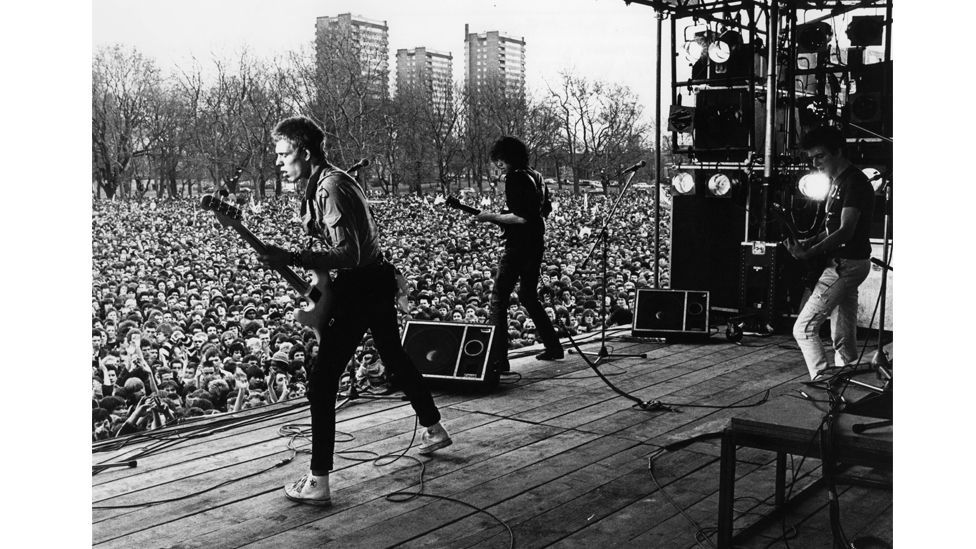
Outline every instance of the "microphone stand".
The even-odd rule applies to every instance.
[[[593,365],[597,365],[604,361],[608,361],[614,358],[647,358],[646,353],[634,354],[609,354],[606,343],[607,307],[607,266],[608,226],[624,195],[637,169],[635,169],[629,173],[626,181],[622,187],[617,199],[606,216],[605,221],[595,242],[588,253],[586,258],[581,265],[581,269],[586,267],[596,248],[597,244],[602,242],[602,285],[603,291],[601,307],[601,347],[598,353],[592,353],[580,351],[580,355],[593,355],[596,359]]]

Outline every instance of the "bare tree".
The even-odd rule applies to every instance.
[[[160,80],[159,71],[154,62],[134,49],[125,49],[119,45],[98,49],[93,57],[92,80],[92,126],[93,172],[97,186],[109,198],[113,198],[129,174],[133,159],[141,155],[145,155],[152,144],[147,122],[154,101],[158,96]]]
[[[647,139],[651,129],[650,125],[642,121],[642,109],[634,93],[627,86],[613,85],[598,81],[593,82],[569,73],[562,73],[559,89],[549,88],[550,95],[553,100],[560,119],[562,145],[565,149],[574,175],[574,192],[579,193],[579,181],[581,174],[587,176],[597,173],[608,174],[616,172],[623,164],[640,158],[647,150]]]

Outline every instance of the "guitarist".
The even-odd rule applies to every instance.
[[[802,260],[823,255],[827,265],[798,316],[793,332],[812,380],[817,382],[829,379],[836,374],[841,367],[854,364],[857,359],[856,327],[859,286],[869,274],[871,247],[869,238],[874,202],[874,191],[866,176],[845,157],[844,150],[845,141],[842,133],[836,128],[824,126],[812,130],[803,136],[801,144],[815,168],[830,178],[831,184],[825,207],[826,216],[823,231],[810,239],[799,242],[792,240],[787,243],[787,250],[796,258]],[[828,361],[819,336],[820,327],[829,317],[831,321],[831,334],[835,353],[832,367]]]
[[[507,209],[499,213],[491,212],[480,212],[475,219],[480,222],[491,222],[503,228],[504,247],[491,294],[489,320],[496,328],[490,355],[496,372],[506,372],[510,370],[507,354],[507,309],[510,296],[519,280],[518,298],[534,322],[540,338],[546,349],[535,357],[539,360],[557,360],[565,357],[552,323],[538,299],[537,289],[544,246],[545,218],[551,211],[548,192],[540,173],[528,168],[528,150],[524,143],[515,137],[505,136],[494,142],[489,158],[504,172]]]
[[[378,230],[362,190],[353,178],[330,163],[324,155],[324,132],[308,117],[292,117],[282,120],[274,129],[276,163],[284,178],[291,182],[307,180],[306,194],[301,209],[306,232],[323,243],[326,251],[290,251],[272,245],[259,258],[268,265],[301,267],[324,273],[335,268],[333,317],[320,327],[321,345],[317,358],[309,373],[307,395],[311,408],[312,452],[310,470],[298,480],[285,486],[286,498],[303,503],[322,506],[331,504],[329,474],[333,466],[335,427],[335,405],[339,379],[367,329],[371,330],[375,345],[384,363],[405,393],[425,430],[419,452],[425,455],[451,444],[451,439],[440,423],[441,416],[421,375],[404,350],[400,341],[395,304],[397,285],[394,265],[385,260],[380,248]]]

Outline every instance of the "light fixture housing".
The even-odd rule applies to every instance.
[[[802,195],[812,200],[821,201],[826,198],[830,188],[830,181],[829,177],[821,172],[811,172],[802,176],[798,183],[798,189]]]
[[[854,16],[851,21],[846,30],[846,34],[852,46],[856,47],[879,46],[883,44],[883,36],[885,25],[885,19],[881,16]]]
[[[707,182],[707,187],[711,195],[717,197],[727,197],[731,196],[734,187],[738,186],[738,179],[734,176],[730,176],[724,173],[719,172],[712,175]]]
[[[695,179],[690,173],[682,171],[677,173],[673,176],[671,181],[672,185],[672,190],[674,195],[691,195],[695,193]]]
[[[833,30],[830,24],[826,22],[818,22],[818,23],[799,25],[796,30],[797,51],[800,53],[816,53],[825,49],[829,44],[833,37]]]
[[[742,44],[742,37],[737,31],[731,30],[726,30],[715,40],[708,44],[707,50],[709,58],[712,62],[720,64],[725,63],[730,59],[732,52]]]

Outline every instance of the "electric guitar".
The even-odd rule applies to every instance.
[[[308,282],[288,267],[273,268],[292,288],[306,299],[307,303],[305,307],[295,312],[294,316],[296,321],[313,329],[321,342],[320,330],[331,317],[333,296],[329,271],[313,272],[312,283]],[[211,195],[204,195],[201,201],[202,208],[213,212],[222,226],[232,228],[256,251],[263,254],[268,247],[243,224],[240,209]]]
[[[465,204],[460,201],[456,196],[449,196],[445,198],[441,197],[434,198],[434,205],[445,204],[449,207],[454,208],[472,215],[478,215],[481,211],[481,210]],[[499,236],[506,236],[507,226],[499,226]],[[509,213],[509,210],[504,209],[499,213]]]
[[[801,267],[801,274],[800,278],[805,286],[812,289],[815,285],[827,264],[826,259],[822,255],[807,259],[799,260]],[[796,242],[800,242],[800,234],[792,219],[786,211],[780,204],[773,202],[770,206],[770,211],[777,220],[783,227],[788,234],[789,238]]]
[[[482,212],[479,209],[463,204],[457,197],[449,196],[443,199],[439,197],[435,199],[435,204],[438,204],[441,199],[448,206],[465,212],[472,215],[477,215]]]

